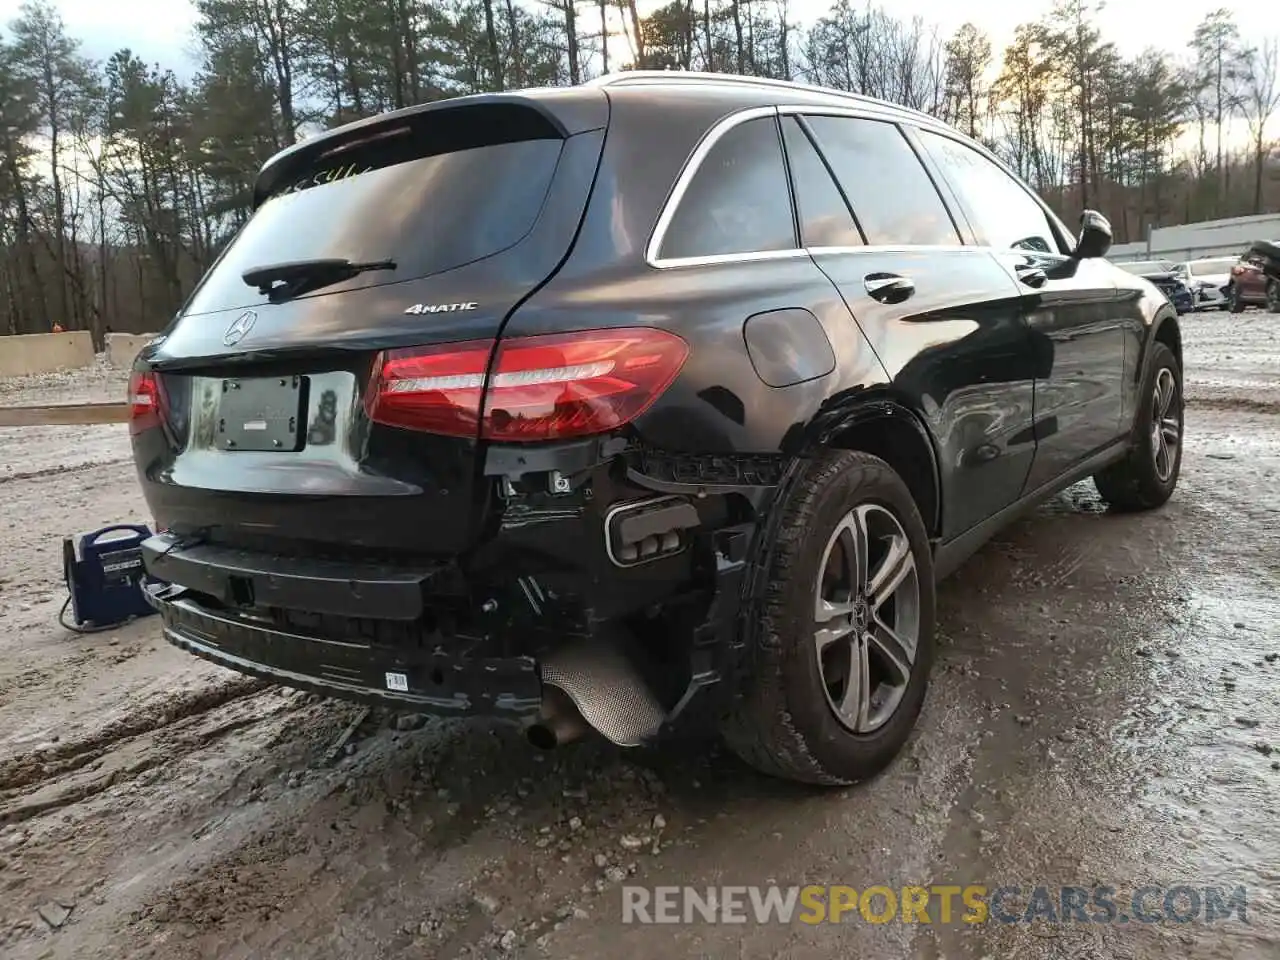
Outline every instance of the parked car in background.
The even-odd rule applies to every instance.
[[[1275,258],[1268,255],[1268,248],[1276,249],[1274,242],[1260,241],[1249,248],[1231,270],[1231,293],[1228,298],[1231,312],[1241,312],[1246,305],[1257,305],[1265,307],[1270,313],[1280,313],[1280,280],[1275,277],[1276,271],[1272,265],[1269,276],[1268,266],[1275,263]]]
[[[1152,282],[1171,302],[1179,314],[1191,313],[1195,308],[1195,300],[1190,286],[1178,276],[1177,265],[1171,261],[1161,260],[1141,261],[1116,264],[1122,269]]]
[[[1233,278],[1232,271],[1240,262],[1238,257],[1201,258],[1176,264],[1175,273],[1190,287],[1197,310],[1228,309],[1230,305],[1230,294]]]
[[[935,584],[1009,522],[1069,485],[1092,476],[1103,499],[1120,511],[1162,506],[1179,480],[1183,421],[1181,337],[1174,308],[1153,286],[1106,261],[1113,234],[1101,214],[1085,210],[1078,237],[990,151],[933,117],[881,101],[776,81],[637,70],[566,89],[505,92],[431,102],[326,131],[276,154],[258,174],[251,218],[132,371],[130,432],[139,479],[159,532],[144,544],[149,593],[170,643],[229,668],[320,693],[441,716],[492,715],[527,724],[532,743],[549,748],[595,729],[619,745],[639,745],[665,732],[695,698],[710,697],[731,748],[766,773],[838,785],[874,775],[906,744],[924,699],[934,647]]]

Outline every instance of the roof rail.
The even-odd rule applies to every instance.
[[[611,86],[660,82],[676,83],[689,81],[782,89],[819,94],[841,99],[887,106],[906,114],[939,122],[937,118],[921,111],[877,98],[821,86],[777,79],[743,75],[698,71],[672,70],[635,70],[614,72],[586,81],[585,86]]]

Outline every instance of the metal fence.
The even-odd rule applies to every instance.
[[[1208,257],[1240,255],[1255,240],[1280,240],[1280,215],[1262,215],[1218,220],[1177,226],[1151,229],[1147,241],[1113,245],[1108,258],[1119,262],[1163,259],[1177,262]]]

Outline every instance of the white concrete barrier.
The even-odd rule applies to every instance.
[[[153,334],[142,334],[110,333],[105,336],[106,346],[105,354],[108,365],[115,368],[129,368],[143,347],[157,335]]]
[[[0,336],[0,377],[17,376],[52,372],[89,366],[94,362],[95,356],[91,334],[87,331],[74,331],[65,333]]]

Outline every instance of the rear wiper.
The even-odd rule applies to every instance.
[[[390,259],[378,261],[357,262],[344,258],[319,258],[315,259],[285,262],[254,267],[243,272],[242,279],[246,284],[257,288],[260,294],[295,295],[305,289],[309,290],[342,281],[364,272],[378,270],[395,270],[396,262]]]

